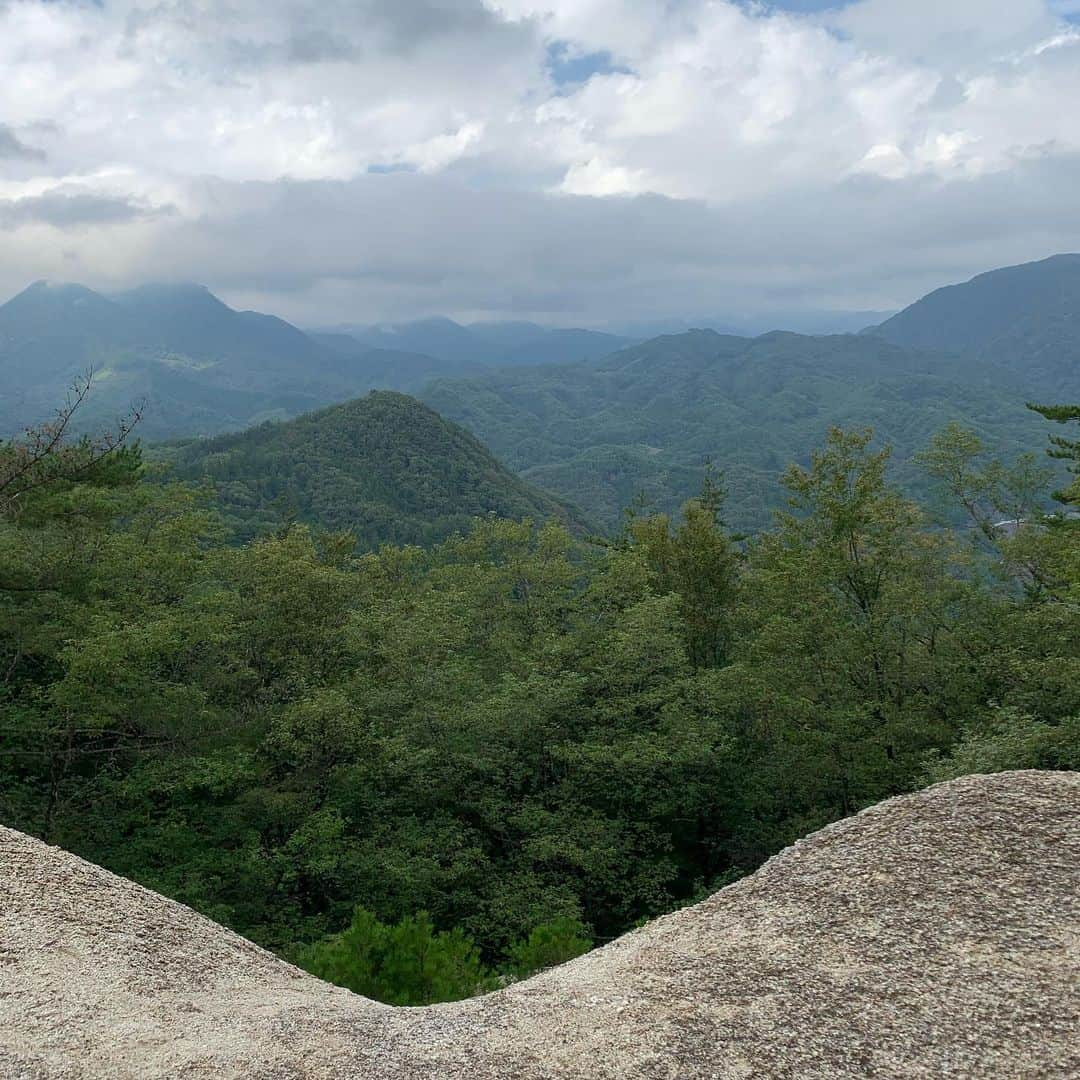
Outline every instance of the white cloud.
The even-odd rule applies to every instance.
[[[0,199],[6,207],[0,292],[47,275],[115,282],[182,274],[321,319],[334,303],[362,306],[369,317],[437,310],[564,312],[617,316],[651,302],[666,309],[719,310],[725,296],[744,305],[802,298],[864,306],[900,300],[898,281],[919,282],[944,265],[970,271],[1067,247],[1076,198],[1061,178],[1075,179],[1080,125],[1080,32],[1065,20],[1074,0],[1010,0],[988,15],[984,0],[864,0],[810,16],[725,0],[330,0],[317,6],[294,0],[10,0],[0,5],[0,129]],[[546,65],[551,47],[571,56],[610,55],[608,69],[579,84],[558,86]],[[878,238],[845,280],[829,228]],[[1046,204],[1016,197],[1021,176],[1038,185]],[[916,209],[941,230],[930,238],[911,217]]]

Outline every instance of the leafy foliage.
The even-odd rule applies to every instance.
[[[585,927],[576,920],[563,917],[533,928],[529,935],[510,948],[507,963],[500,972],[483,965],[476,944],[459,929],[436,931],[426,910],[404,918],[394,925],[385,925],[362,907],[356,910],[347,929],[296,951],[296,962],[317,976],[376,1000],[399,1005],[424,1005],[473,996],[577,957],[592,948]]]
[[[802,460],[830,426],[870,426],[893,448],[892,477],[908,495],[927,496],[926,474],[912,459],[938,429],[957,421],[1009,456],[1038,444],[1038,422],[1019,402],[1076,385],[1076,365],[1067,379],[1037,379],[1025,362],[992,362],[964,354],[931,353],[902,348],[873,335],[815,338],[776,332],[751,340],[702,330],[655,339],[588,365],[506,371],[432,383],[420,396],[445,416],[469,428],[505,462],[531,482],[585,509],[602,524],[615,528],[623,508],[640,496],[658,510],[672,514],[699,489],[710,462],[723,471],[730,491],[727,513],[734,528],[763,529],[785,498],[776,480],[787,461]]]
[[[615,542],[585,545],[556,521],[538,525],[490,516],[428,548],[389,545],[358,555],[353,538],[292,524],[240,546],[231,543],[206,490],[144,479],[137,454],[117,456],[109,469],[55,470],[0,514],[0,818],[165,893],[359,991],[399,1003],[446,1000],[556,962],[727,883],[807,831],[879,799],[970,768],[1075,767],[1080,729],[1080,533],[1057,514],[1013,531],[944,533],[889,483],[886,457],[864,431],[839,431],[782,480],[790,503],[771,529],[741,541],[726,532],[720,488],[709,483],[678,521],[634,513]],[[931,453],[945,484],[958,475],[981,499],[1014,470],[988,461],[966,433],[953,430]],[[20,460],[30,442],[2,447],[0,461]]]
[[[460,930],[436,931],[427,912],[404,918],[392,927],[382,924],[368,911],[358,907],[348,928],[340,933],[309,946],[298,955],[299,962],[314,974],[370,998],[397,1005],[422,1005],[462,999],[496,987],[497,983],[482,965],[476,947]]]
[[[1048,452],[1051,457],[1069,462],[1068,470],[1076,478],[1068,489],[1055,494],[1059,501],[1068,505],[1080,506],[1080,440],[1069,439],[1059,436],[1050,436],[1051,447]],[[1070,406],[1028,406],[1048,419],[1064,425],[1071,422],[1080,423],[1080,404]]]
[[[474,437],[406,395],[383,391],[284,423],[269,423],[247,431],[210,440],[188,442],[158,454],[170,462],[177,477],[192,480],[210,479],[226,518],[240,539],[248,539],[296,520],[334,530],[351,530],[365,548],[385,543],[431,543],[468,528],[473,518],[490,514],[515,518],[575,520],[570,510],[506,471]]]

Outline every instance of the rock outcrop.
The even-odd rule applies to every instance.
[[[958,1077],[1043,1078],[1080,1076],[1080,956],[1080,774],[1023,772],[965,778],[880,804],[805,839],[707,901],[654,922],[578,960],[481,999],[421,1009],[388,1008],[322,983],[176,903],[21,834],[0,828],[0,1077],[156,1077],[407,1078]]]

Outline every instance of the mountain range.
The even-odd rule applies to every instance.
[[[93,367],[96,385],[80,418],[85,428],[107,423],[134,401],[145,400],[142,439],[201,438],[253,426],[250,435],[192,445],[172,455],[185,476],[217,470],[249,490],[230,506],[241,532],[272,522],[283,510],[336,526],[348,524],[375,539],[426,536],[405,495],[393,514],[416,519],[398,532],[378,519],[369,491],[349,487],[386,447],[357,436],[374,406],[358,404],[317,412],[293,426],[260,427],[379,389],[406,390],[473,435],[532,486],[511,491],[507,476],[498,477],[499,497],[475,499],[476,484],[444,487],[443,496],[460,498],[464,512],[548,513],[556,506],[540,490],[575,507],[604,528],[615,526],[624,507],[637,499],[671,512],[699,488],[708,465],[723,471],[730,491],[729,517],[738,528],[756,528],[783,502],[777,478],[789,460],[804,460],[831,425],[872,427],[895,448],[894,476],[912,492],[925,490],[912,456],[949,420],[971,426],[1002,452],[1041,451],[1046,433],[1024,402],[1080,399],[1080,254],[1063,254],[1035,263],[997,270],[937,291],[861,334],[812,336],[776,331],[755,338],[700,328],[638,342],[586,330],[554,330],[522,322],[459,324],[444,318],[383,327],[344,326],[307,333],[273,316],[232,310],[201,286],[148,286],[108,297],[77,285],[35,284],[0,308],[0,436],[48,416],[75,374]],[[440,452],[428,428],[440,418],[396,404],[397,422],[417,429],[413,456]],[[442,495],[422,509],[436,522],[456,516]],[[323,475],[325,482],[299,478],[294,466]],[[333,445],[344,455],[336,463],[326,448]],[[343,510],[350,498],[367,509]],[[349,428],[353,445],[339,444]]]
[[[529,322],[480,322],[465,326],[443,316],[399,324],[375,326],[339,326],[328,332],[315,332],[312,336],[317,340],[329,343],[331,339],[343,337],[368,348],[419,353],[436,358],[449,367],[474,369],[478,366],[509,366],[554,363],[569,363],[600,358],[632,342],[632,338],[589,329],[551,329]]]
[[[421,396],[439,412],[474,431],[505,462],[535,484],[583,507],[610,527],[629,503],[641,495],[654,508],[672,512],[700,487],[707,463],[723,471],[730,493],[731,522],[742,528],[758,528],[783,501],[777,478],[788,461],[804,461],[830,425],[870,427],[894,447],[895,476],[908,490],[926,493],[913,457],[944,424],[956,420],[970,426],[1006,455],[1043,449],[1043,424],[1025,409],[1026,401],[1080,398],[1080,255],[1067,255],[994,272],[933,294],[863,334],[817,337],[777,331],[752,339],[703,329],[659,337],[595,361],[569,366],[497,371],[470,378],[435,381]]]
[[[602,355],[625,343],[624,339],[591,331],[549,330],[529,324],[490,324],[469,330],[447,320],[428,320],[389,330],[362,332],[362,340],[345,332],[308,334],[281,319],[251,311],[234,311],[201,285],[149,285],[108,296],[78,285],[37,282],[0,307],[0,374],[6,391],[0,399],[0,437],[50,416],[75,378],[93,370],[95,387],[79,416],[84,427],[101,427],[139,402],[143,414],[139,429],[144,439],[212,435],[298,414],[378,388],[416,390],[435,376],[470,373],[496,363],[571,361]]]

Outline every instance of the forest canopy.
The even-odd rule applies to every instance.
[[[30,437],[0,445],[0,635],[0,819],[177,899],[315,971],[369,995],[402,1004],[466,996],[566,958],[730,882],[805,833],[878,800],[948,776],[1010,768],[1080,768],[1080,494],[1074,481],[1059,491],[1038,460],[999,464],[972,433],[951,427],[924,451],[923,468],[976,523],[971,529],[943,530],[892,486],[868,431],[833,430],[805,466],[791,466],[782,478],[789,504],[769,529],[739,540],[725,528],[723,488],[711,480],[677,517],[629,513],[619,536],[599,544],[576,539],[561,523],[487,517],[429,547],[389,545],[358,554],[354,535],[290,523],[242,546],[232,542],[208,490],[161,480],[133,448]],[[1077,469],[1076,409],[1047,408],[1055,455]]]

